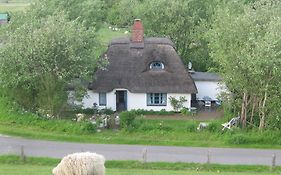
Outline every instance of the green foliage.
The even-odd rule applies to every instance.
[[[235,135],[234,135],[228,139],[228,142],[232,144],[245,144],[249,143],[249,137],[247,136],[244,135],[246,134],[237,134]]]
[[[120,26],[118,27],[122,27],[132,25],[133,21],[133,20],[137,18],[136,14],[136,10],[137,6],[139,6],[140,3],[139,0],[121,0],[116,3],[110,8],[108,13],[107,20],[110,24]]]
[[[179,99],[175,99],[177,98],[175,97],[170,96],[169,99],[170,103],[174,110],[174,111],[178,111],[177,112],[183,108],[184,107],[184,103],[188,101],[187,100],[184,96],[180,96]]]
[[[46,75],[42,75],[42,78],[38,85],[38,95],[37,95],[35,100],[38,105],[39,110],[38,108],[39,113],[45,116],[50,115],[51,119],[55,116],[59,116],[62,109],[67,100],[67,94],[64,88],[63,83],[56,79],[52,74],[46,73]]]
[[[172,132],[176,129],[166,121],[156,120],[151,119],[147,120],[142,119],[139,121],[141,121],[139,125],[138,126],[136,131],[141,131],[153,133],[165,133]]]
[[[279,36],[281,35],[280,27],[281,23],[281,3],[278,1],[265,0],[263,1],[257,1],[253,3],[233,2],[228,2],[221,5],[217,10],[214,16],[214,20],[211,28],[209,32],[209,39],[212,58],[221,66],[220,71],[227,86],[232,93],[233,102],[233,106],[240,106],[242,122],[242,126],[246,126],[247,120],[251,118],[246,114],[252,114],[260,121],[259,126],[261,129],[267,127],[269,120],[275,118],[280,114],[280,107],[277,107],[277,103],[280,106],[280,99],[273,98],[280,95],[278,89],[280,85],[281,76],[281,61],[280,56],[281,40]]]
[[[186,131],[189,132],[196,132],[197,130],[197,125],[199,125],[195,122],[188,122],[187,124]]]
[[[110,115],[114,114],[114,111],[110,108],[106,108],[99,110],[99,113],[102,114]]]
[[[237,129],[239,130],[228,131],[230,132],[226,133],[227,137],[226,136],[226,141],[231,144],[242,145],[246,145],[263,144],[267,143],[274,144],[281,144],[280,137],[280,133],[278,132],[274,132],[269,130],[265,131],[259,131],[255,129],[246,131],[244,131]]]
[[[215,133],[220,133],[222,129],[221,121],[213,121],[209,123],[206,129],[210,132]]]
[[[89,28],[94,28],[97,30],[100,28],[106,16],[106,11],[105,4],[103,1],[99,0],[82,0],[78,1],[72,0],[51,0],[53,1],[45,0],[40,0],[30,5],[30,6],[27,10],[30,15],[34,18],[41,19],[43,19],[49,16],[53,16],[55,15],[59,12],[64,12],[67,21],[76,21],[83,25],[84,27]]]
[[[120,118],[120,122],[121,128],[122,128],[129,131],[133,130],[135,126],[135,123],[134,123],[137,116],[137,114],[135,112],[131,111],[126,111],[122,112],[119,114]]]
[[[190,116],[191,114],[191,113],[188,108],[184,108],[184,106],[180,111],[181,114],[185,116]]]
[[[10,102],[7,101],[10,100],[6,97],[1,97],[0,100],[0,106],[2,110],[0,112],[0,123],[4,123],[9,126],[13,126],[22,128],[29,127],[33,128],[36,131],[42,131],[46,132],[47,131],[52,133],[73,134],[91,134],[96,132],[96,126],[89,122],[76,122],[68,120],[54,119],[50,119],[42,117],[28,111],[23,110],[21,107],[14,104]]]
[[[172,115],[176,113],[172,111],[166,111],[165,109],[159,110],[161,111],[147,110],[142,109],[138,109],[136,110],[130,110],[133,112],[137,114],[138,115]]]
[[[183,60],[186,65],[191,61],[195,70],[206,71],[210,68],[216,66],[212,60],[209,55],[208,43],[204,37],[204,34],[207,30],[208,25],[211,18],[216,5],[218,1],[210,0],[176,0],[172,1],[162,0],[144,0],[141,4],[136,10],[138,18],[142,19],[145,27],[145,32],[147,36],[164,37],[168,37],[174,42],[178,52],[180,56]]]
[[[36,110],[38,109],[50,112],[51,117],[59,113],[61,106],[65,103],[66,97],[64,89],[75,78],[85,79],[89,78],[98,65],[102,65],[97,59],[95,50],[98,45],[93,31],[88,30],[76,21],[68,22],[63,13],[58,13],[57,15],[49,17],[43,20],[28,21],[19,27],[14,31],[7,32],[8,41],[0,51],[0,58],[1,62],[0,67],[0,81],[2,86],[10,90],[12,96],[16,102],[29,109]]]

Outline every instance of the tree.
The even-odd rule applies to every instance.
[[[27,8],[25,13],[20,12],[16,13],[13,13],[13,25],[17,24],[21,25],[28,20],[35,19],[41,19],[50,16],[58,14],[60,12],[64,12],[65,19],[68,21],[72,21],[75,20],[83,24],[87,28],[93,28],[97,30],[101,27],[105,20],[107,15],[106,3],[102,0],[78,0],[80,1],[72,0],[38,0],[33,3]],[[17,19],[21,18],[21,20]]]
[[[94,30],[89,30],[83,26],[77,20],[73,21],[68,21],[62,12],[55,15],[40,19],[27,21],[14,31],[7,32],[8,41],[0,52],[0,78],[1,86],[9,90],[10,94],[19,104],[28,109],[36,111],[43,111],[51,116],[57,115],[61,106],[67,101],[65,88],[75,79],[85,79],[93,75],[94,70],[102,63],[97,58],[97,51],[99,46],[95,37]]]
[[[140,0],[119,0],[110,8],[108,13],[107,20],[110,24],[119,26],[120,27],[126,27],[132,25],[134,21],[133,20],[139,17],[136,16],[136,10],[139,5],[140,5]]]
[[[253,125],[253,117],[258,117],[259,125],[260,130],[267,126],[267,119],[271,118],[275,118],[277,108],[270,109],[270,105],[280,104],[280,100],[272,97],[279,95],[275,88],[280,85],[281,63],[281,54],[280,56],[281,41],[280,36],[281,14],[280,10],[281,6],[280,2],[268,0],[261,0],[256,2],[247,4],[234,2],[228,2],[217,9],[211,30],[209,32],[209,41],[213,59],[219,64],[221,73],[229,89],[240,104],[242,126],[246,127],[248,122]],[[251,115],[250,119],[247,117]]]
[[[209,56],[208,43],[203,34],[207,31],[208,23],[216,6],[217,1],[209,0],[177,0],[173,1],[161,0],[144,0],[142,4],[135,9],[137,18],[142,19],[145,27],[145,32],[148,36],[163,37],[167,37],[171,39],[175,44],[176,48],[184,62],[187,65],[190,60],[193,64],[194,68],[199,71],[206,71],[211,68],[216,67],[215,63],[213,61]]]

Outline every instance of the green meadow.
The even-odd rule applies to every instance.
[[[109,175],[171,175],[169,174],[178,175],[217,175],[221,174],[228,175],[275,175],[281,174],[280,167],[276,167],[273,171],[269,167],[263,166],[254,166],[232,165],[195,164],[183,163],[165,163],[161,162],[149,163],[143,163],[135,161],[106,161],[105,168],[106,166],[106,174]],[[0,156],[0,174],[17,175],[47,175],[51,174],[52,169],[57,165],[59,161],[58,159],[44,158],[27,158],[24,162],[17,156]]]

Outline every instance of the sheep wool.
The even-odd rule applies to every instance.
[[[76,153],[68,155],[61,160],[61,162],[52,170],[53,175],[105,175],[105,168],[104,164],[105,162],[105,158],[101,155],[94,153],[86,152],[82,152],[84,153]]]

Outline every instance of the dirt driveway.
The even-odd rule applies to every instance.
[[[223,112],[222,110],[218,110],[216,111],[201,111],[197,112],[197,114],[193,116],[184,116],[180,114],[168,115],[145,115],[144,117],[148,119],[167,119],[184,120],[191,120],[193,119],[201,121],[216,119],[219,119],[223,117]]]

